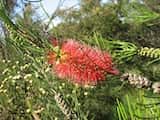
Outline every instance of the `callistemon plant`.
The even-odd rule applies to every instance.
[[[88,45],[84,44],[81,43],[71,39],[69,39],[62,43],[61,47],[60,48],[57,44],[53,44],[56,42],[52,42],[55,49],[55,51],[50,51],[48,54],[48,60],[51,65],[52,63],[52,68],[54,73],[60,78],[65,79],[67,79],[75,83],[82,85],[95,85],[100,81],[105,80],[107,72],[108,73],[116,75],[119,73],[117,69],[113,68],[112,58],[111,57],[108,52],[99,50],[98,48],[93,48]]]

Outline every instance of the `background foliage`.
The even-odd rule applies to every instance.
[[[160,73],[159,62],[160,54],[157,52],[158,60],[152,61],[156,59],[151,57],[151,58],[137,54],[141,47],[147,47],[160,48],[160,37],[159,33],[160,29],[160,4],[159,0],[110,0],[106,3],[104,3],[100,0],[80,0],[78,7],[65,8],[61,9],[59,7],[50,19],[51,21],[57,17],[61,20],[61,23],[49,29],[48,27],[51,23],[46,24],[40,19],[33,6],[33,2],[12,0],[0,0],[0,23],[1,27],[0,34],[0,97],[0,118],[3,120],[9,119],[26,120],[54,120],[52,119],[59,120],[66,119],[65,114],[62,115],[61,105],[57,103],[54,97],[56,93],[54,91],[61,94],[68,107],[74,111],[80,120],[105,120],[106,118],[109,120],[114,120],[118,119],[127,120],[143,119],[148,118],[158,120],[159,114],[159,95],[144,89],[140,90],[120,81],[120,76],[115,77],[107,75],[106,81],[96,86],[87,88],[80,87],[58,79],[51,72],[46,59],[47,52],[51,47],[48,40],[49,36],[54,36],[59,39],[73,38],[91,45],[96,46],[104,50],[108,50],[112,55],[115,63],[121,73],[130,72],[143,75],[152,81],[160,81]],[[22,6],[22,15],[17,14],[15,11],[18,6]],[[36,1],[38,4],[40,1]],[[147,114],[149,116],[143,116]]]

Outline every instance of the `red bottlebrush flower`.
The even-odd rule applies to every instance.
[[[67,40],[66,42],[62,43],[62,45],[58,56],[57,58],[57,54],[54,52],[50,52],[48,55],[50,65],[51,64],[53,64],[53,70],[56,74],[59,77],[63,79],[68,79],[76,83],[83,85],[94,85],[98,83],[100,81],[105,80],[105,77],[107,73],[110,73],[116,75],[119,73],[118,70],[114,69],[111,57],[108,52],[99,50],[100,49],[90,47],[90,46],[84,44],[80,44],[80,43],[73,40]]]

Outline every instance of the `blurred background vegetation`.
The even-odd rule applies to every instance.
[[[99,46],[103,41],[103,45],[102,49],[113,50],[115,44],[121,44],[124,49],[130,48],[127,46],[131,46],[134,48],[131,52],[130,56],[135,55],[129,59],[124,56],[127,54],[119,54],[114,56],[115,52],[113,51],[109,51],[113,55],[115,63],[121,74],[126,72],[130,72],[146,76],[150,81],[160,81],[160,67],[159,62],[160,54],[158,54],[158,60],[155,62],[151,62],[155,59],[142,56],[136,55],[135,48],[136,49],[143,47],[156,48],[160,48],[160,0],[110,0],[104,3],[100,0],[79,0],[78,7],[62,8],[59,6],[50,18],[48,23],[44,22],[39,16],[34,5],[42,2],[44,0],[0,0],[0,82],[0,120],[61,120],[66,119],[66,114],[63,114],[63,104],[58,103],[55,94],[60,93],[68,108],[76,113],[77,119],[82,120],[133,120],[146,119],[159,120],[160,118],[159,104],[160,96],[145,89],[138,89],[120,81],[120,77],[107,76],[107,80],[97,86],[86,88],[74,85],[70,83],[60,80],[50,72],[50,67],[47,63],[46,55],[48,50],[51,49],[48,37],[53,36],[61,40],[67,38],[71,38],[88,43],[89,44]],[[52,21],[57,18],[61,21],[61,22],[55,26],[50,26]],[[16,13],[16,9],[20,7],[21,9],[21,13]],[[65,0],[59,0],[62,4]],[[113,43],[114,40],[119,42]],[[110,43],[106,41],[110,39]],[[125,59],[118,59],[122,57]],[[39,7],[43,7],[41,4]]]

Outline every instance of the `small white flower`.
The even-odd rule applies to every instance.
[[[59,89],[62,89],[62,86],[59,86]]]
[[[2,62],[5,63],[6,62],[3,58]]]
[[[6,78],[1,82],[3,83],[9,79],[7,78]]]
[[[3,86],[5,85],[1,84],[0,89],[4,87]]]
[[[4,74],[10,70],[7,68],[1,73]]]
[[[43,55],[42,57],[41,55],[40,59],[44,59]]]
[[[45,70],[45,72],[49,72],[50,70],[50,68],[48,66]]]
[[[13,76],[10,75],[8,78],[9,79],[11,79]]]
[[[62,83],[62,86],[65,86],[65,83]]]
[[[26,64],[21,68],[23,69],[25,69],[30,65]]]
[[[31,65],[29,62],[28,64],[24,64],[26,65],[20,67],[21,70],[23,70],[27,68]]]
[[[0,89],[0,93],[4,92],[2,91],[4,90]]]
[[[27,89],[28,90],[31,88],[28,86]]]
[[[45,94],[47,92],[43,91],[42,90],[42,94]]]
[[[17,86],[16,85],[16,89],[19,89],[21,87]]]
[[[12,80],[13,85],[16,81],[14,80]]]
[[[17,75],[12,78],[13,80],[20,79],[21,76],[19,75]]]
[[[31,74],[26,74],[24,77],[24,79],[27,79],[33,75]]]
[[[12,101],[12,99],[10,99],[9,98],[8,103],[11,103]]]
[[[72,93],[76,93],[76,90],[72,90]]]
[[[17,74],[20,74],[20,71],[18,71]]]
[[[70,97],[69,93],[68,95],[67,93],[66,97]]]
[[[58,118],[56,116],[54,120],[58,120]]]
[[[88,94],[88,92],[84,92],[84,95],[87,96]]]
[[[13,64],[12,69],[15,69],[17,67],[14,65]]]
[[[23,70],[23,66],[20,66],[20,70]]]
[[[38,61],[36,62],[41,63],[41,60],[39,59],[36,60]]]
[[[28,113],[32,111],[29,109],[26,110],[27,114]]]
[[[4,88],[3,93],[6,93],[8,91],[5,89]]]
[[[35,72],[35,77],[38,78],[39,77],[38,72]]]
[[[29,80],[29,83],[32,84],[34,82],[31,80]]]
[[[40,88],[39,91],[43,94],[45,94],[46,93],[44,89],[42,88]]]
[[[16,64],[19,64],[19,61],[16,61]]]

